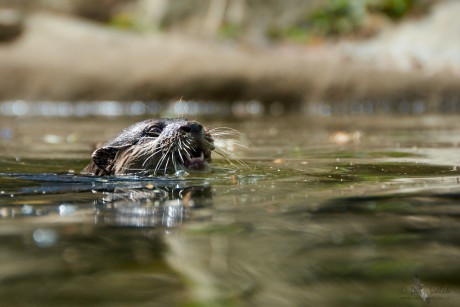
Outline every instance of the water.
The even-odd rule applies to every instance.
[[[235,128],[247,135],[239,141],[250,146],[229,148],[246,163],[246,167],[218,161],[212,174],[153,178],[94,178],[77,174],[88,162],[92,147],[142,117],[131,116],[109,117],[23,117],[5,116],[0,119],[0,300],[3,306],[215,306],[371,306],[418,306],[422,303],[417,285],[421,283],[432,303],[444,306],[458,306],[460,301],[460,208],[460,173],[459,164],[460,124],[457,117],[445,115],[405,116],[401,115],[343,116],[317,116],[299,115],[266,118],[257,117],[228,120],[203,118],[202,122],[211,127],[225,126]]]

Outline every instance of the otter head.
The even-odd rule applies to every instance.
[[[213,137],[202,125],[197,122],[184,119],[150,119],[130,126],[112,140],[95,150],[92,155],[92,162],[81,173],[100,175],[112,175],[129,174],[146,175],[173,174],[181,169],[189,172],[210,171],[211,151],[215,149]]]

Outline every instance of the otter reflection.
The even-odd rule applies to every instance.
[[[180,187],[163,186],[157,187],[137,189],[131,189],[117,188],[110,192],[104,192],[102,199],[96,201],[96,223],[100,225],[107,225],[131,227],[175,227],[181,224],[185,220],[190,218],[197,213],[196,209],[210,207],[212,204],[212,192],[210,186],[192,186]]]
[[[209,212],[205,209],[212,207],[212,187],[207,181],[198,178],[184,179],[175,179],[167,178],[157,179],[118,177],[95,178],[82,176],[51,174],[12,174],[3,174],[3,178],[12,181],[16,180],[19,188],[7,194],[0,194],[0,217],[13,219],[26,218],[44,218],[48,221],[56,222],[60,219],[72,217],[84,223],[95,223],[101,225],[140,227],[175,227],[190,218],[197,218],[204,219]],[[70,200],[66,199],[69,192],[80,196]],[[19,184],[24,181],[29,185],[23,186]]]

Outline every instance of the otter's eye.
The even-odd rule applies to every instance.
[[[150,137],[158,137],[161,133],[163,129],[163,127],[156,125],[154,125],[150,127],[144,132]]]

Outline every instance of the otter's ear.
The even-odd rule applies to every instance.
[[[92,155],[92,159],[93,161],[98,167],[106,172],[110,172],[110,169],[113,164],[113,163],[118,152],[123,147],[119,147],[105,146],[107,147],[102,147],[95,150]]]

